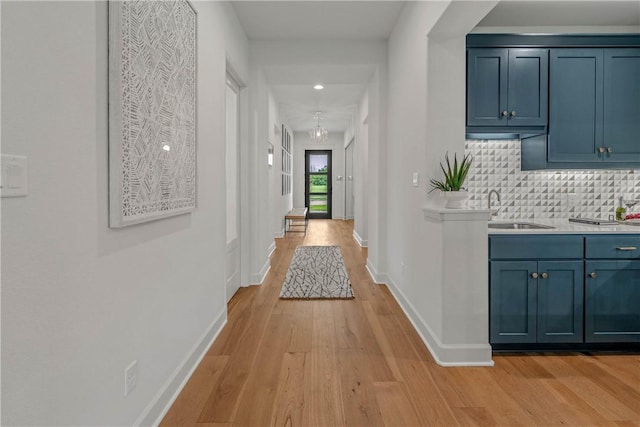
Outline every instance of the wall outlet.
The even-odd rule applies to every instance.
[[[138,380],[138,363],[135,359],[125,370],[125,391],[124,393],[125,397],[129,395],[132,390],[136,387]]]

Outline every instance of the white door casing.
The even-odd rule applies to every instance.
[[[353,138],[345,150],[345,219],[354,219],[354,178],[353,157],[355,144],[355,140]]]
[[[226,255],[225,264],[226,298],[228,302],[240,286],[240,224],[239,158],[240,102],[240,91],[239,86],[231,76],[227,75],[226,96],[226,134],[225,157],[226,187]]]

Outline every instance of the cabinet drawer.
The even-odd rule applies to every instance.
[[[507,236],[491,237],[489,251],[491,259],[582,259],[584,254],[583,247],[583,238],[580,236],[555,236],[551,235],[539,236]]]
[[[617,235],[613,236],[586,236],[586,258],[595,259],[640,259],[640,235]]]

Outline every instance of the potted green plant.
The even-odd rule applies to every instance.
[[[460,208],[464,207],[464,202],[468,199],[468,194],[463,186],[469,171],[472,162],[472,158],[469,153],[463,157],[462,161],[458,164],[457,157],[454,153],[454,161],[452,166],[447,153],[445,155],[446,169],[442,162],[440,166],[444,174],[444,180],[430,179],[431,191],[438,190],[442,191],[444,196],[447,201],[445,206],[449,208]]]

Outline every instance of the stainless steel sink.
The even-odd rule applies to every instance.
[[[518,222],[489,222],[488,225],[489,228],[498,229],[552,229],[555,227],[550,226],[532,223]]]

